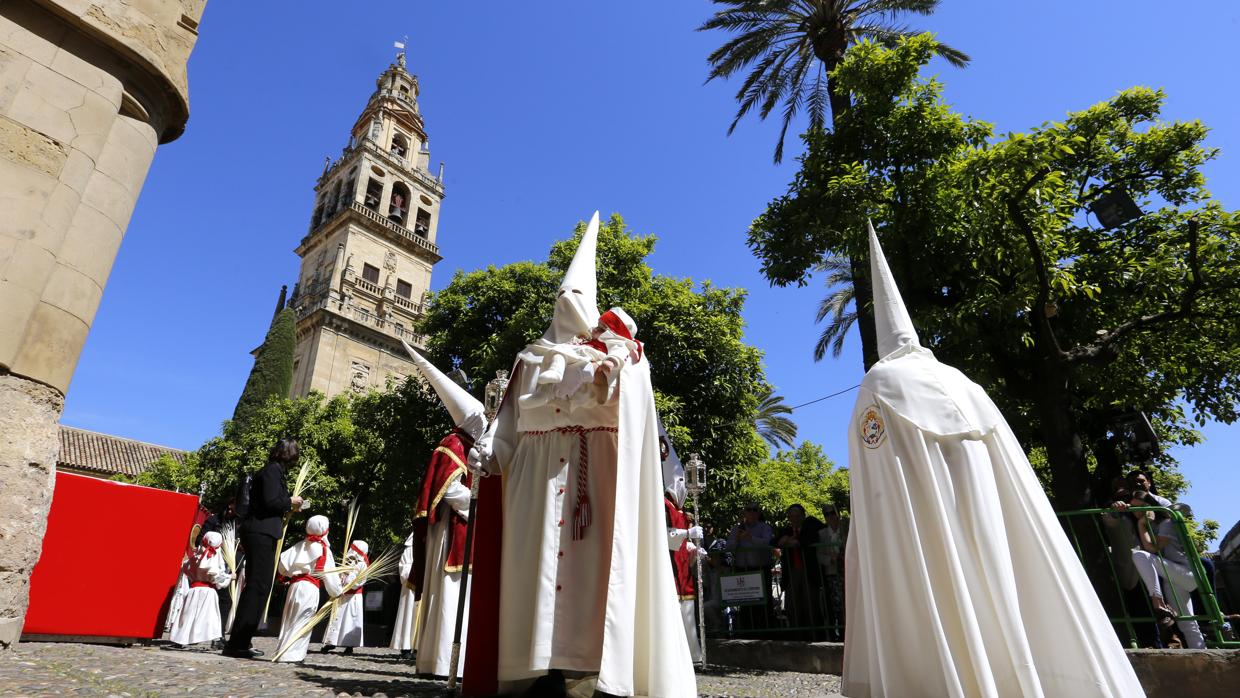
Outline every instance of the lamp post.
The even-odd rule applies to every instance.
[[[468,580],[472,565],[472,548],[475,526],[478,496],[480,482],[486,473],[480,468],[471,473],[471,496],[463,554],[465,562],[462,567],[448,682],[448,691],[456,691],[465,606],[468,598]],[[495,378],[487,383],[484,395],[484,410],[488,423],[489,431],[502,403],[503,397],[509,382],[507,370],[497,370]]]
[[[694,517],[694,524],[700,527],[701,523],[699,512],[699,495],[704,492],[706,483],[706,465],[700,458],[698,453],[690,453],[686,464],[687,490],[693,497]],[[703,601],[703,582],[702,557],[698,554],[695,558],[699,643],[701,651],[701,669],[705,669],[706,661],[705,611]]]

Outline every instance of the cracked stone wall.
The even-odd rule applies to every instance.
[[[205,0],[129,0],[65,1],[5,0],[0,3],[0,647],[14,641],[27,603],[26,579],[40,553],[56,460],[56,426],[63,402],[117,252],[158,143],[180,133],[188,115],[184,69]]]

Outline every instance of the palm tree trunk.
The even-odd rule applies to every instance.
[[[877,339],[872,305],[873,295],[869,272],[868,260],[850,256],[849,261],[854,289],[857,318],[856,322],[860,334],[863,357],[863,366],[867,371],[879,358],[877,348]],[[840,130],[839,116],[850,107],[849,95],[838,90],[833,78],[828,78],[827,87],[832,116],[833,130],[838,134]],[[835,61],[823,61],[828,71],[833,70],[842,56]]]

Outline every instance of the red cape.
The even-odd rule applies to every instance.
[[[449,541],[449,552],[443,572],[459,572],[464,566],[464,543],[467,526],[467,520],[442,503],[443,497],[449,486],[458,479],[467,487],[471,485],[471,478],[466,463],[468,450],[472,445],[472,439],[462,431],[456,429],[443,438],[433,453],[425,473],[417,506],[414,524],[414,562],[411,575],[416,592],[420,597],[425,565],[426,541],[429,527],[447,516],[452,520],[448,529]]]
[[[682,543],[681,547],[675,551],[669,551],[671,558],[677,594],[683,600],[695,598],[695,582],[694,569],[692,563],[693,558],[686,544]],[[669,528],[682,529],[688,529],[693,525],[686,514],[676,507],[671,498],[665,495],[666,520]]]

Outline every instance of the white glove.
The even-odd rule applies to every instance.
[[[701,527],[696,525],[691,527],[687,530],[688,534],[688,538],[692,540],[703,540],[703,531]]]
[[[699,558],[706,559],[708,556],[708,552],[705,548],[701,547],[697,547],[695,555]]]
[[[467,456],[467,462],[470,467],[476,470],[484,472],[491,472],[490,468],[491,464],[494,459],[493,446],[493,436],[488,433],[478,438],[470,449]]]

